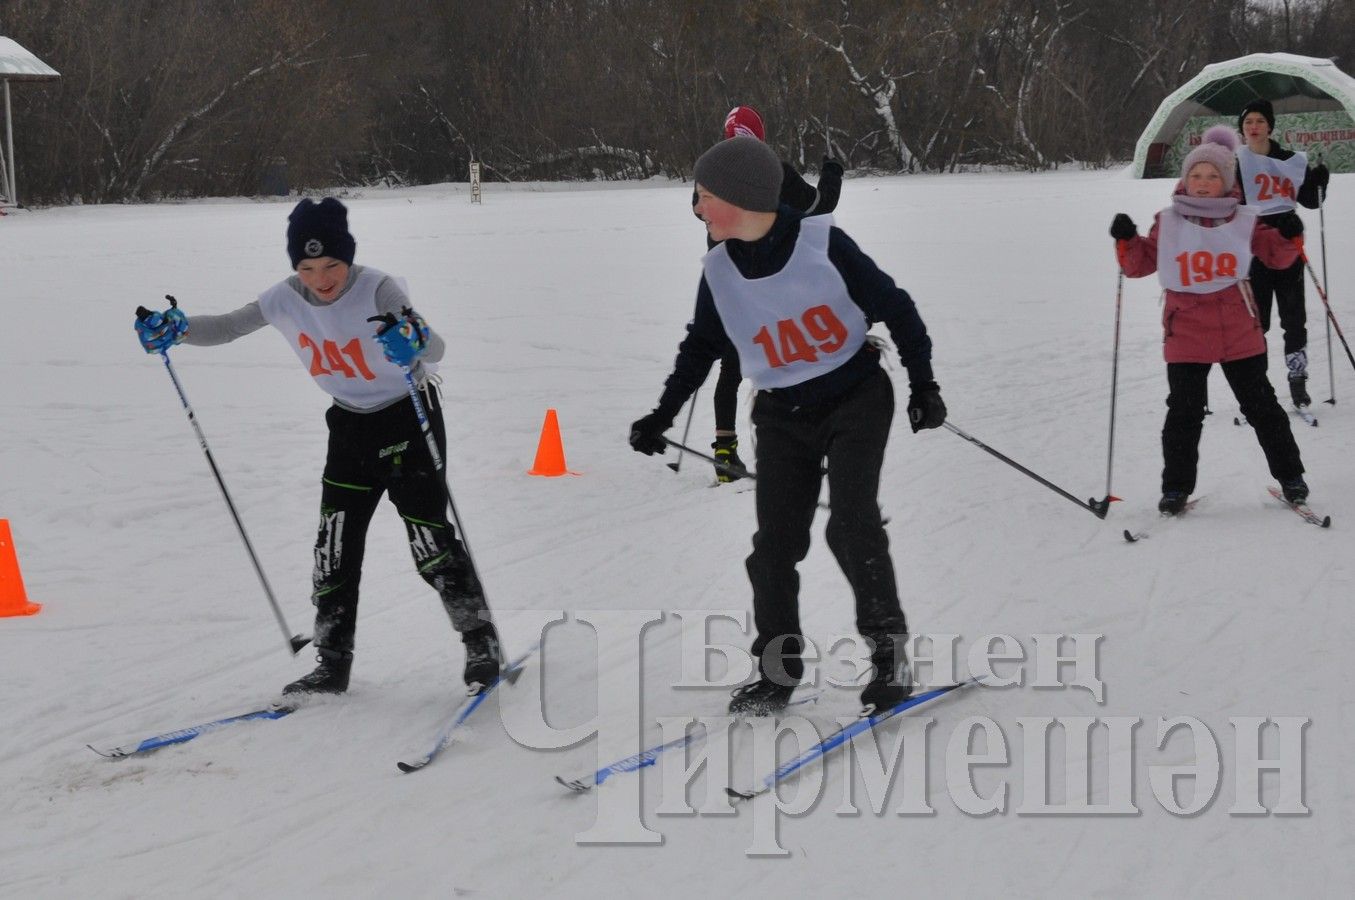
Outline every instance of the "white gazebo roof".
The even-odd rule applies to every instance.
[[[1151,144],[1172,142],[1188,121],[1197,116],[1237,116],[1248,101],[1256,99],[1271,99],[1276,113],[1342,109],[1355,120],[1355,79],[1339,69],[1331,60],[1284,53],[1258,53],[1205,66],[1195,77],[1164,99],[1138,140],[1133,165],[1134,176],[1143,178]]]
[[[60,74],[12,39],[0,35],[0,79],[15,81],[36,80],[49,80],[59,78]]]

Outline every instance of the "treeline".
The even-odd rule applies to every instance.
[[[21,196],[34,203],[105,202],[179,196],[255,194],[283,174],[290,188],[465,180],[469,160],[480,160],[490,180],[626,178],[687,174],[696,156],[716,139],[726,110],[744,102],[764,113],[769,140],[783,157],[814,169],[827,151],[852,168],[891,172],[943,172],[980,164],[1040,169],[1068,161],[1097,166],[1125,158],[1160,100],[1207,64],[1252,52],[1280,50],[1355,62],[1355,3],[1346,0],[684,0],[0,0],[0,34],[12,37],[62,73],[61,81],[13,86]]]

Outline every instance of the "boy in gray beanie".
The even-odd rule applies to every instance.
[[[804,637],[800,629],[797,563],[806,556],[826,459],[832,509],[825,536],[855,595],[857,627],[869,651],[874,671],[861,696],[862,705],[878,713],[895,707],[912,693],[904,649],[907,629],[877,498],[882,463],[894,412],[893,386],[880,365],[880,351],[866,335],[873,322],[886,323],[910,379],[909,421],[914,432],[943,425],[947,413],[931,368],[931,343],[914,303],[828,216],[809,217],[777,203],[782,169],[770,148],[753,138],[739,136],[712,147],[696,162],[697,211],[717,245],[705,255],[694,316],[656,409],[632,424],[630,444],[648,456],[665,450],[674,417],[727,348],[737,351],[743,374],[758,388],[752,416],[756,432],[758,530],[746,564],[753,592],[758,679],[736,690],[729,708],[734,715],[766,715],[784,708],[804,674]]]
[[[696,162],[694,177],[697,183],[727,202],[749,211],[775,213],[778,208],[783,173],[780,161],[768,145],[754,137],[740,135],[723,141],[706,151]]]
[[[740,142],[740,149],[718,145],[722,151],[709,161],[704,170],[704,182],[710,185],[727,175],[751,176],[757,198],[749,202],[766,206],[765,187],[771,176],[765,153],[758,152],[755,158],[743,144],[747,139],[765,140],[765,132],[761,117],[752,107],[740,106],[731,110],[725,121],[725,145],[735,140]],[[744,464],[738,455],[737,415],[739,386],[742,380],[738,356],[731,348],[721,360],[713,394],[715,437],[712,447],[716,461],[716,484],[738,480],[744,471]],[[777,203],[810,215],[830,213],[835,210],[840,195],[843,172],[841,164],[825,155],[817,186],[811,186],[789,163],[779,162]],[[699,197],[694,189],[691,200],[694,214]],[[729,191],[713,190],[716,194],[730,200]],[[707,235],[708,246],[713,248],[715,241]],[[746,169],[748,163],[753,163],[756,171]]]

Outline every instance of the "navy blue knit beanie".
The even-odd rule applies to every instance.
[[[317,203],[309,199],[301,200],[288,217],[287,249],[294,271],[302,260],[322,257],[330,257],[352,265],[357,244],[348,230],[346,207],[335,198],[327,197]]]

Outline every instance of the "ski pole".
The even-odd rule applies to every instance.
[[[1327,295],[1322,285],[1318,280],[1316,273],[1310,261],[1303,254],[1303,260],[1322,301],[1330,324],[1334,328],[1353,367],[1355,367],[1355,356],[1352,352],[1350,347],[1329,304]]]
[[[260,582],[292,656],[296,654],[311,641],[311,637],[298,634],[292,634],[269,583],[208,445],[207,441],[173,367],[167,348],[159,351],[165,367],[182,403],[188,419],[194,430]],[[138,307],[136,313],[138,320],[144,320],[152,314],[146,307]],[[172,308],[177,308],[177,299],[166,294]]]
[[[688,453],[712,463],[718,469],[732,475],[749,479],[756,482],[757,478],[756,473],[741,467],[736,466],[696,450],[690,447],[665,437],[662,438],[667,445]],[[830,505],[823,501],[818,501],[818,507],[824,509],[831,509]]]
[[[1099,518],[1105,519],[1108,508],[1108,501],[1103,505],[1093,499],[1082,501],[1070,493],[997,451],[947,421],[942,426],[976,446],[1074,503],[1080,507],[1091,512]]]
[[[1120,270],[1117,281],[1114,334],[1113,344],[1112,381],[1109,428],[1108,437],[1106,495],[1101,501],[1092,501],[1092,511],[1103,519],[1109,508],[1109,503],[1121,499],[1112,495],[1111,488],[1113,465],[1113,455],[1116,415],[1117,384],[1118,378],[1118,353],[1120,342],[1122,298],[1124,279],[1124,272]]]
[[[400,366],[404,376],[409,397],[411,401],[435,469],[439,473],[445,499],[451,514],[452,521],[466,552],[472,576],[479,585],[488,607],[488,600],[484,590],[484,583],[479,575],[466,531],[459,516],[447,478],[443,459],[438,449],[425,408],[419,397],[419,391],[414,382],[410,367]],[[370,317],[367,321],[382,322],[386,328],[397,325],[396,317],[389,312],[378,316]],[[407,307],[406,314],[413,312]]]
[[[689,412],[684,430],[682,442],[681,446],[687,443],[692,422],[694,411],[696,407],[696,400],[699,388],[691,394]],[[679,472],[682,459],[682,449],[678,453],[678,458],[676,462],[667,464],[669,468],[675,472]]]
[[[1329,283],[1325,242],[1325,187],[1319,191],[1319,204],[1320,242],[1322,257],[1322,281],[1324,285]],[[1332,323],[1330,319],[1325,322],[1327,353],[1329,372],[1329,386],[1330,396],[1325,402],[1332,405],[1336,404],[1335,393],[1334,370],[1332,351]]]

